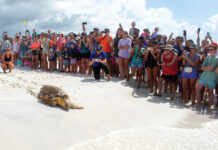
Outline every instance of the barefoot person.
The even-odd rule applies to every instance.
[[[12,52],[11,54],[11,49],[12,48],[8,47],[7,46],[6,51],[3,55],[2,58],[2,68],[5,74],[6,72],[6,71],[8,68],[11,73],[12,71],[12,70],[14,67],[13,62],[14,58]]]
[[[174,99],[175,94],[176,90],[176,86],[178,75],[178,69],[177,54],[173,51],[174,49],[172,45],[168,44],[167,44],[164,52],[161,58],[161,61],[162,63],[158,65],[162,66],[162,75],[160,79],[159,77],[158,88],[158,92],[157,96],[161,96],[162,86],[162,81],[164,80],[168,81],[171,85],[172,88],[171,99]]]
[[[216,74],[215,70],[218,65],[218,59],[216,57],[217,48],[217,44],[216,43],[212,43],[209,47],[209,56],[207,56],[202,65],[202,68],[203,72],[200,77],[199,81],[196,86],[196,91],[197,107],[199,107],[201,103],[201,93],[204,87],[208,87],[209,99],[209,109],[213,103],[213,91],[216,87],[217,78],[217,74]]]
[[[105,52],[102,51],[102,49],[101,45],[98,45],[95,51],[93,52],[92,53],[90,57],[90,60],[89,65],[92,66],[93,72],[94,72],[94,76],[96,80],[100,80],[100,70],[103,69],[106,74],[108,78],[109,81],[110,79],[109,71],[107,65]]]

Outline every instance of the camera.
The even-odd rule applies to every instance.
[[[82,22],[83,25],[87,25],[87,22]]]
[[[187,31],[185,29],[183,32],[184,37],[185,36],[187,35]]]
[[[197,32],[200,33],[200,28],[198,28]]]

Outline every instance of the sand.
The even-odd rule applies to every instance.
[[[211,149],[218,147],[217,126],[217,108],[211,111],[203,110],[197,111],[190,107],[186,106],[178,99],[172,101],[167,99],[167,95],[162,97],[156,97],[149,95],[144,83],[141,89],[135,90],[136,82],[132,80],[128,83],[115,78],[110,81],[103,80],[99,81],[95,81],[92,76],[82,75],[76,74],[54,73],[24,69],[15,69],[13,73],[4,74],[0,72],[0,134],[0,149],[5,150],[12,150],[16,149],[29,150],[57,150],[84,149],[88,150],[101,149],[108,149],[121,150],[126,149],[130,150],[139,149],[158,149],[162,148],[165,142],[174,149],[178,149],[182,145],[186,146],[182,149],[187,149],[187,141],[179,142],[183,136],[190,140],[190,137],[195,137],[200,139],[190,144],[195,149],[205,149],[204,145],[209,145]],[[40,103],[34,95],[38,93],[41,86],[46,84],[53,85],[60,87],[68,93],[75,104],[86,108],[83,110],[71,110],[68,112],[58,107],[51,107]],[[204,139],[211,135],[213,142]],[[168,141],[162,141],[162,139],[165,134]],[[182,144],[170,145],[175,141]],[[203,140],[199,137],[206,134]],[[172,137],[179,135],[177,140]],[[198,147],[194,147],[197,143]]]

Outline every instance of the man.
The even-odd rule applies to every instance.
[[[7,47],[5,52],[2,57],[2,68],[5,74],[6,72],[6,71],[8,68],[11,73],[13,68],[14,68],[13,61],[14,58],[12,53],[11,52],[11,48],[9,47]]]
[[[95,51],[97,47],[98,43],[98,40],[97,39],[99,35],[99,29],[97,28],[92,29],[94,30],[94,31],[91,38],[93,39],[91,41],[92,49],[89,50],[94,51]]]
[[[134,20],[131,24],[132,27],[131,27],[129,31],[129,35],[133,37],[135,40],[139,35],[140,30],[134,26],[136,26],[136,24]]]
[[[3,32],[2,39],[2,45],[1,54],[2,56],[5,52],[6,48],[10,46],[10,43],[8,39],[7,32]]]
[[[104,32],[105,32],[105,35],[104,36],[100,36],[98,39],[98,40],[102,47],[102,50],[105,52],[106,56],[107,64],[109,68],[111,74],[111,55],[112,49],[110,45],[111,45],[113,38],[112,40],[112,36],[109,35],[110,31],[110,30],[106,28]]]
[[[106,56],[104,52],[102,50],[102,46],[100,45],[98,45],[95,51],[91,53],[89,65],[92,66],[93,71],[95,79],[98,80],[100,80],[100,70],[103,69],[106,74],[108,78],[109,81],[110,79],[109,71],[108,69],[106,64],[107,64],[106,60]]]

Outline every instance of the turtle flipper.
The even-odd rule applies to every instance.
[[[57,98],[51,98],[56,101],[58,105],[62,107],[66,110],[69,110],[69,106],[66,101],[59,97],[55,97]]]
[[[41,101],[51,106],[56,106],[57,104],[57,102],[51,99],[41,96],[39,97]]]
[[[74,104],[72,102],[70,108],[75,109],[84,109],[84,107],[77,106]]]

